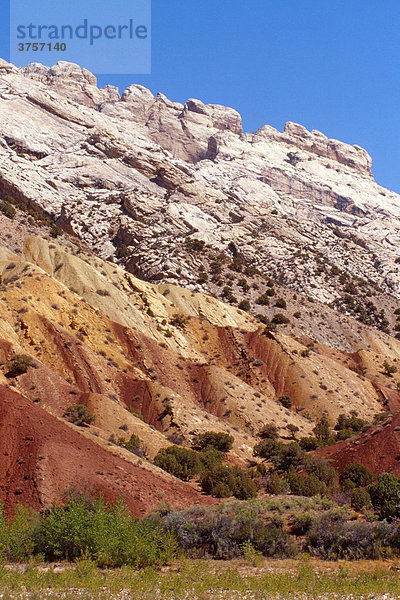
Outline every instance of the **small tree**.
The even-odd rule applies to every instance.
[[[210,447],[225,453],[229,451],[232,447],[234,440],[233,436],[232,436],[227,433],[219,432],[209,431],[198,435],[193,442],[192,445],[193,448],[200,451]]]
[[[67,408],[63,415],[66,420],[78,426],[88,425],[94,421],[95,417],[94,415],[89,414],[87,407],[84,405],[78,404],[76,405],[72,405]]]
[[[300,439],[299,444],[302,449],[307,452],[315,450],[319,447],[319,443],[317,438],[313,437],[304,437]]]
[[[33,366],[33,359],[29,355],[23,354],[17,354],[9,361],[8,366],[8,370],[6,374],[6,377],[10,378],[18,376],[26,373],[29,367]]]
[[[201,469],[201,462],[198,453],[178,446],[170,446],[170,447],[160,449],[154,460],[154,463],[161,468],[178,478],[184,481],[187,481],[200,473]]]
[[[391,519],[400,517],[400,481],[394,476],[385,472],[379,476],[377,483],[370,485],[368,489],[371,499],[373,507],[377,510],[382,519]]]
[[[206,474],[202,477],[200,483],[202,491],[216,497],[226,497],[233,496],[239,499],[243,500],[251,498],[255,496],[257,492],[257,483],[252,479],[248,473],[238,467],[221,466]]]
[[[390,377],[397,372],[397,367],[394,365],[390,365],[386,359],[383,363],[382,367],[384,370],[385,375],[389,376]]]
[[[371,498],[369,493],[366,488],[360,487],[362,488],[356,488],[351,491],[351,507],[356,511],[361,511],[365,507],[371,507]]]
[[[278,398],[278,402],[280,402],[285,408],[290,409],[292,406],[292,401],[290,397],[286,395],[285,395]]]
[[[262,458],[266,460],[270,460],[274,455],[278,454],[283,444],[279,442],[273,438],[266,438],[254,446],[253,452],[254,456]]]
[[[16,214],[16,210],[8,201],[4,200],[0,201],[0,212],[10,219],[13,220]]]
[[[296,442],[291,442],[288,444],[281,444],[279,450],[276,454],[271,457],[271,461],[272,461],[275,467],[278,472],[284,473],[297,468],[302,462],[304,458],[305,454],[304,452]]]
[[[313,433],[314,432],[316,437],[319,441],[323,442],[329,439],[330,435],[330,430],[328,421],[325,415],[323,415],[317,424],[313,429]]]
[[[342,471],[339,478],[339,481],[343,488],[348,489],[352,487],[358,488],[361,487],[365,487],[374,482],[375,476],[369,469],[359,462],[355,462],[353,463],[349,463]]]
[[[290,433],[293,439],[297,438],[296,437],[296,433],[299,431],[299,427],[293,424],[289,423],[286,427]]]
[[[267,424],[263,426],[261,430],[259,432],[258,436],[263,439],[274,439],[278,438],[278,430],[277,426],[273,423],[267,423]]]

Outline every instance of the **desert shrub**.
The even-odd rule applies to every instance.
[[[192,447],[197,450],[203,450],[209,447],[211,447],[222,452],[228,452],[232,447],[234,440],[233,436],[226,433],[220,432],[209,431],[198,435],[193,442]]]
[[[269,299],[268,295],[264,293],[264,294],[261,295],[257,297],[256,302],[256,304],[264,306],[269,306]]]
[[[132,434],[128,440],[122,440],[120,445],[137,456],[142,457],[146,456],[146,450],[142,447],[142,443],[138,435]]]
[[[258,436],[263,439],[274,439],[278,438],[278,430],[277,426],[273,423],[267,423],[267,424],[263,426],[261,430],[259,431]]]
[[[329,511],[317,518],[312,525],[306,537],[306,548],[311,553],[325,559],[376,559],[390,552],[389,547],[398,547],[398,528],[385,522],[376,524],[365,522],[348,522],[343,514],[337,511]]]
[[[261,552],[265,555],[281,557],[294,555],[296,550],[280,519],[273,519],[268,523],[264,523],[260,518],[241,513],[240,507],[237,511],[231,504],[226,506],[222,505],[218,510],[209,509],[204,507],[196,507],[180,512],[172,510],[151,517],[165,529],[174,534],[185,554],[189,556],[197,557],[206,555],[218,559],[228,560],[243,555],[245,545],[250,543],[256,551]]]
[[[318,448],[319,447],[319,443],[316,437],[304,437],[299,440],[299,445],[303,450],[307,452],[312,451]]]
[[[184,481],[187,481],[200,473],[201,469],[201,462],[198,453],[192,450],[191,450],[174,445],[167,448],[161,448],[154,460],[154,463],[161,468],[178,478]]]
[[[328,487],[332,486],[335,482],[337,478],[337,474],[335,469],[324,459],[318,456],[306,455],[302,463],[304,468],[309,475],[314,475],[322,482]]]
[[[18,376],[26,373],[29,367],[33,366],[34,362],[32,358],[28,355],[24,354],[17,354],[9,361],[8,366],[8,370],[6,374],[6,377],[10,378]]]
[[[352,411],[351,415],[349,416],[342,414],[339,415],[337,422],[334,428],[337,432],[336,437],[338,440],[342,440],[346,439],[352,435],[352,434],[360,432],[368,423],[364,419],[358,418],[356,412]]]
[[[201,473],[205,473],[215,469],[216,468],[221,466],[223,462],[225,457],[224,453],[210,446],[198,453],[201,464]]]
[[[116,253],[116,257],[119,259],[123,259],[127,258],[131,255],[131,251],[126,244],[121,244],[117,249]]]
[[[286,427],[294,440],[296,436],[296,434],[299,430],[299,427],[294,424],[290,423],[286,425]]]
[[[310,497],[318,495],[322,495],[326,493],[327,489],[326,485],[321,481],[314,475],[305,475],[294,472],[290,472],[287,476],[287,479],[291,493],[299,496],[303,496]]]
[[[386,375],[391,376],[397,372],[397,368],[395,365],[391,365],[386,359],[383,363],[382,367]]]
[[[275,473],[270,473],[265,479],[262,483],[262,486],[267,493],[274,495],[278,495],[282,493],[284,489],[285,485],[283,480]]]
[[[385,411],[383,412],[377,413],[374,417],[373,424],[378,424],[383,421],[387,419],[388,417],[393,415],[394,413],[390,411]]]
[[[371,498],[368,490],[362,487],[358,487],[351,490],[351,506],[354,510],[359,511],[366,507],[371,506]]]
[[[9,202],[5,200],[1,200],[0,203],[0,212],[4,215],[10,219],[14,219],[14,218],[16,214],[16,209]]]
[[[304,452],[296,442],[292,442],[288,444],[283,444],[278,448],[278,452],[272,456],[270,459],[274,465],[277,471],[281,473],[286,473],[292,470],[297,468],[302,462],[304,458]]]
[[[172,325],[176,327],[184,330],[189,321],[189,317],[183,314],[175,313],[174,313],[172,318],[169,321],[170,325]]]
[[[400,480],[394,476],[387,473],[379,475],[377,483],[370,485],[368,489],[374,509],[377,511],[381,518],[386,519],[400,518]]]
[[[220,466],[205,474],[200,478],[200,483],[202,491],[210,495],[217,497],[226,497],[233,496],[239,499],[243,500],[254,497],[257,492],[257,484],[244,470],[237,467]]]
[[[278,398],[278,402],[280,402],[285,408],[290,409],[292,406],[292,401],[290,397],[286,395],[285,395]]]
[[[273,317],[271,321],[272,324],[276,324],[277,325],[282,324],[286,324],[290,323],[290,319],[281,313],[276,313]]]
[[[53,223],[51,223],[50,226],[50,235],[52,238],[56,238],[63,234],[63,229]]]
[[[260,442],[254,446],[253,452],[254,456],[262,458],[266,460],[270,460],[274,455],[278,454],[283,444],[275,439],[270,437],[264,439]]]
[[[184,242],[189,251],[190,250],[197,252],[201,252],[203,251],[205,246],[205,242],[204,240],[194,239],[189,239]]]
[[[99,566],[118,567],[124,565],[131,565],[142,567],[166,562],[176,555],[177,543],[172,533],[147,520],[140,521],[130,516],[128,509],[122,502],[112,505],[106,505],[101,498],[89,503],[80,497],[70,495],[64,507],[54,504],[42,517],[35,535],[35,551],[41,553],[49,560],[73,560],[83,555],[95,561]]]
[[[354,431],[351,429],[342,429],[338,431],[335,436],[335,441],[343,441],[354,435]]]
[[[110,296],[110,292],[107,290],[100,289],[96,290],[96,292],[98,295],[103,297]]]
[[[370,470],[359,462],[350,463],[344,468],[340,474],[339,478],[339,482],[344,489],[349,489],[353,487],[359,488],[360,487],[364,487],[374,482],[375,476]]]
[[[313,431],[317,439],[321,442],[326,442],[330,437],[331,436],[329,424],[327,419],[326,416],[322,416],[321,418],[313,429]]]
[[[315,519],[315,514],[310,512],[302,512],[300,513],[294,513],[292,517],[291,532],[297,536],[302,536],[306,534],[310,529]]]
[[[275,303],[275,306],[279,308],[286,309],[287,307],[287,305],[285,299],[281,298],[278,298]]]
[[[238,304],[238,308],[244,311],[249,311],[251,307],[250,302],[247,300],[243,300]]]
[[[95,420],[95,416],[90,414],[86,406],[79,404],[75,404],[77,405],[72,405],[67,408],[64,413],[64,418],[71,423],[78,426],[88,425]]]

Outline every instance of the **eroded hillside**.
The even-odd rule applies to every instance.
[[[194,484],[183,483],[155,467],[152,460],[159,449],[176,442],[188,448],[197,434],[211,430],[229,433],[235,441],[228,460],[245,466],[251,464],[259,430],[267,423],[276,423],[282,439],[289,439],[287,424],[297,425],[300,437],[309,435],[317,420],[325,413],[333,425],[339,414],[353,411],[370,423],[376,414],[386,410],[397,411],[400,400],[396,377],[382,372],[384,360],[393,365],[400,361],[400,341],[368,328],[349,353],[279,331],[270,331],[256,318],[214,298],[169,284],[154,285],[138,279],[117,265],[83,251],[71,242],[62,245],[36,236],[27,237],[22,255],[3,248],[0,255],[1,292],[0,297],[0,398],[4,432],[1,451],[4,473],[1,498],[9,504],[20,500],[42,507],[72,487],[103,492],[109,500],[122,494],[137,513],[147,511],[163,499],[180,506],[207,501]],[[96,419],[87,427],[77,427],[63,418],[68,405],[84,404]],[[15,375],[9,369],[15,355],[29,355],[34,363],[23,373]],[[117,441],[128,440],[133,433],[141,440],[142,456],[138,457],[119,445]],[[288,394],[293,402],[291,409],[284,408],[278,398]]]

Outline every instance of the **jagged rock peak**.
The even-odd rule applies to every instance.
[[[362,175],[371,177],[372,159],[366,150],[357,145],[350,145],[334,139],[330,139],[320,131],[315,130],[309,131],[302,125],[290,121],[285,124],[284,130],[282,133],[267,124],[253,134],[249,134],[250,140],[254,143],[268,141],[266,140],[281,142],[292,145],[301,150],[304,150],[325,158],[336,161],[354,170]],[[293,160],[297,160],[294,155]]]
[[[116,87],[108,86],[101,90],[97,89],[97,78],[89,71],[74,63],[60,61],[51,68],[38,63],[33,63],[19,69],[1,59],[0,64],[0,73],[18,73],[46,84],[69,98],[92,108],[96,108],[112,116],[122,116],[120,111],[129,111],[128,119],[145,123],[159,130],[161,117],[166,126],[160,129],[176,130],[175,143],[167,143],[163,132],[154,137],[154,141],[163,145],[177,157],[192,162],[211,157],[208,146],[213,132],[209,130],[227,131],[239,136],[243,134],[241,115],[235,109],[215,104],[205,104],[198,99],[190,98],[184,105],[171,101],[159,92],[155,98],[149,89],[137,84],[130,85],[120,96]],[[359,146],[347,144],[328,137],[316,130],[309,131],[302,125],[291,122],[287,122],[282,133],[267,124],[254,133],[246,134],[246,139],[252,143],[275,141],[286,143],[296,148],[339,163],[364,176],[371,177],[372,160],[368,153]],[[200,139],[199,125],[210,133],[205,141]],[[182,126],[187,132],[181,144],[178,139],[182,134]],[[192,139],[198,138],[188,144],[187,135]],[[126,108],[120,106],[120,100]],[[117,102],[118,107],[113,108]]]

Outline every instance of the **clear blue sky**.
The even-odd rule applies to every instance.
[[[161,91],[173,100],[183,102],[190,96],[207,102],[232,106],[242,114],[245,131],[252,131],[267,123],[282,131],[285,121],[291,120],[321,131],[330,137],[365,147],[373,157],[373,172],[378,183],[400,193],[400,0],[236,0],[152,0],[152,75],[99,76],[99,84],[113,83],[122,89],[134,82],[147,86],[155,93]],[[8,59],[8,2],[0,1],[0,55]]]

